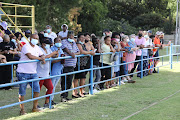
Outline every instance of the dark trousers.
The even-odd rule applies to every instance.
[[[66,90],[70,89],[72,84],[73,74],[69,75],[67,75],[66,78],[67,79],[65,80],[65,76],[62,76],[61,87],[62,92],[64,89],[65,91],[65,81],[66,81],[66,86]],[[72,66],[67,66],[69,67],[64,67],[63,72],[63,73],[67,73],[72,72],[74,71],[74,67]],[[61,97],[66,98],[68,97],[68,92],[64,92],[66,93],[62,93],[61,96]]]
[[[101,81],[107,80],[111,78],[111,67],[109,68],[101,69]],[[104,83],[100,83],[99,86],[101,89],[104,88]],[[109,66],[111,65],[105,64],[103,62],[103,66]],[[102,65],[102,63],[99,64]]]
[[[134,63],[134,68],[132,69],[130,73],[134,73],[134,71],[139,63],[139,65],[141,65],[141,61],[137,62]],[[136,56],[136,57],[135,61],[140,60],[141,60],[141,56]],[[130,76],[133,77],[133,75]],[[140,68],[139,66],[138,68]],[[140,71],[139,69],[138,71]]]

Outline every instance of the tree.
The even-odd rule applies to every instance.
[[[80,16],[78,18],[78,23],[82,25],[82,31],[85,32],[96,33],[102,29],[100,21],[104,19],[108,11],[107,7],[105,6],[104,5],[100,0],[83,0],[81,4],[82,4],[81,7],[82,5],[82,10],[80,12]]]

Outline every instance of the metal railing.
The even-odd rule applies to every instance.
[[[2,109],[25,103],[36,100],[48,97],[50,97],[50,101],[49,108],[51,108],[51,97],[54,95],[60,94],[77,89],[87,87],[89,87],[90,93],[92,96],[93,94],[93,86],[96,84],[103,83],[117,79],[119,80],[119,85],[121,85],[121,78],[127,76],[139,73],[141,73],[141,77],[139,78],[143,78],[143,71],[150,70],[156,68],[158,68],[158,73],[159,71],[159,67],[170,65],[171,70],[173,66],[173,63],[175,63],[179,62],[178,57],[179,54],[180,56],[180,53],[173,54],[173,44],[172,44],[168,47],[166,47],[166,55],[164,55],[157,57],[150,58],[148,57],[147,59],[143,59],[143,55],[141,55],[141,60],[134,61],[125,63],[120,63],[120,61],[119,60],[119,64],[115,65],[103,66],[97,68],[93,68],[93,56],[89,55],[78,55],[76,56],[78,60],[77,61],[78,66],[80,65],[80,57],[89,56],[90,58],[90,68],[88,69],[80,70],[80,67],[78,67],[78,70],[73,72],[65,73],[58,75],[41,78],[24,81],[13,82],[13,65],[18,64],[35,62],[39,62],[39,60],[20,61],[9,62],[5,63],[1,63],[0,66],[11,65],[12,69],[12,83],[1,84],[0,87],[0,88],[17,85],[19,84],[28,83],[36,81],[44,80],[48,79],[52,79],[52,78],[65,76],[79,73],[83,72],[88,71],[90,72],[89,77],[90,75],[90,80],[89,84],[85,84],[85,85],[74,88],[68,89],[66,89],[66,83],[65,86],[65,90],[46,95],[40,96],[36,98],[33,98],[33,89],[32,90],[32,98],[21,102],[18,102],[7,105],[1,106],[0,109]],[[127,65],[131,63],[135,63],[136,62],[141,62],[140,67],[141,65],[141,70],[133,73],[120,76],[112,78],[114,77],[111,76],[111,78],[103,81],[93,82],[93,77],[94,79],[93,72],[94,70],[101,69],[111,68],[116,66]],[[148,60],[155,59],[157,58],[162,58],[162,65],[155,67],[143,70],[143,61]],[[59,60],[73,58],[70,56],[65,56],[67,57],[51,58],[45,60],[50,62],[54,60]],[[164,65],[163,62],[163,58],[165,57],[169,57],[169,63]],[[111,53],[97,53],[94,55],[100,55],[102,59],[103,57],[103,55],[109,54],[113,54]],[[177,62],[173,62],[173,55],[177,55]],[[118,52],[115,54],[121,54],[124,52],[120,51],[122,52]],[[66,78],[68,77],[65,77],[65,84],[66,82]],[[153,49],[151,48],[144,48],[147,49]],[[145,49],[141,49],[142,51]],[[31,87],[33,88],[33,86]],[[102,62],[103,64],[103,61]]]

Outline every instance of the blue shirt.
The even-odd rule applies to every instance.
[[[63,65],[62,66],[61,62],[56,62],[58,63],[53,63],[52,68],[51,74],[52,76],[55,75],[60,75],[62,73]],[[52,52],[59,50],[58,49],[56,46],[52,46],[51,48]],[[62,54],[64,54],[61,48],[60,48],[59,52],[59,56],[60,58]]]
[[[62,46],[61,47],[62,49],[67,48],[70,52],[75,53],[79,52],[79,50],[75,42],[72,43],[72,44],[66,39],[64,40],[62,40]],[[65,59],[65,63],[64,66],[66,67],[67,66],[71,66],[76,67],[77,58],[71,58],[69,59]],[[66,52],[63,53],[67,56],[71,56]]]

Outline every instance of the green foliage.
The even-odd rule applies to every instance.
[[[126,34],[133,34],[137,32],[136,30],[137,30],[135,27],[131,26],[128,22],[123,19],[119,20],[121,21],[114,20],[110,18],[107,19],[102,21],[101,22],[103,27],[102,30],[105,29],[110,29],[112,31],[120,32],[124,32]],[[98,32],[102,34],[102,31],[100,31]]]
[[[97,31],[101,30],[101,25],[100,21],[104,19],[105,19],[105,15],[107,14],[108,10],[106,6],[104,6],[104,4],[99,0],[90,0],[92,1],[87,0],[83,0],[82,3],[82,10],[80,12],[80,16],[78,18],[78,23],[82,25],[82,28],[83,32],[87,32],[87,31],[91,33],[97,33]]]
[[[138,27],[139,27],[144,30],[152,29],[153,28],[158,27],[162,27],[164,23],[165,19],[163,18],[161,14],[155,13],[148,13],[150,14],[145,14],[138,16],[131,21],[133,22],[131,22],[133,26]]]

